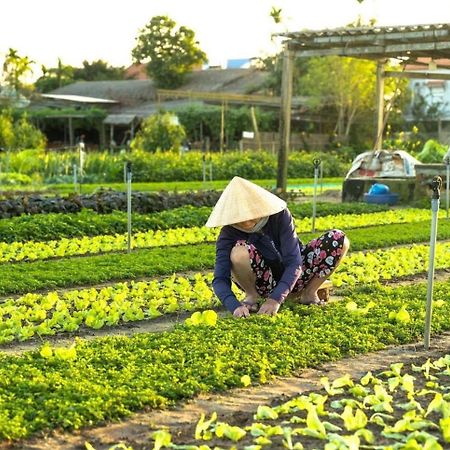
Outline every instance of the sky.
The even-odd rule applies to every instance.
[[[186,26],[194,31],[200,47],[207,54],[210,65],[225,65],[227,60],[267,56],[279,51],[280,38],[271,38],[276,33],[309,29],[335,28],[345,26],[360,17],[366,21],[375,17],[377,25],[406,25],[440,23],[450,23],[450,0],[364,0],[361,4],[356,0],[120,0],[15,0],[3,2],[0,8],[0,65],[10,47],[16,50],[20,56],[26,56],[35,62],[33,78],[37,78],[42,74],[40,66],[56,67],[59,57],[63,64],[81,67],[83,61],[103,60],[112,66],[129,66],[132,62],[131,52],[135,45],[140,31],[154,16],[165,15],[174,20],[178,26]],[[271,7],[281,8],[282,23],[277,25],[270,16]]]

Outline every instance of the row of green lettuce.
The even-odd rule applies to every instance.
[[[17,340],[22,341],[67,332],[72,332],[87,328],[98,329],[110,326],[122,325],[128,322],[153,319],[167,313],[181,313],[220,306],[220,302],[214,294],[211,284],[214,275],[210,272],[205,274],[181,275],[143,281],[111,284],[107,286],[67,290],[63,292],[52,291],[44,293],[28,293],[21,297],[4,299],[0,304],[0,345]],[[354,252],[348,255],[331,278],[336,288],[348,289],[357,285],[376,284],[390,280],[424,273],[429,254],[429,247],[425,245],[413,245],[369,252]],[[450,243],[439,243],[436,247],[436,269],[450,269]],[[242,300],[243,294],[233,285],[234,290],[238,298]]]
[[[128,233],[123,234],[76,237],[44,242],[34,241],[6,243],[0,241],[0,262],[3,263],[61,258],[83,255],[123,251],[128,248]],[[310,232],[314,225],[315,233],[324,232],[334,228],[346,230],[386,224],[411,223],[423,222],[428,219],[431,223],[431,211],[422,209],[403,209],[378,212],[357,214],[340,214],[329,216],[317,217],[314,222],[310,217],[295,220],[295,228],[298,234]],[[220,228],[210,228],[203,227],[180,228],[132,233],[129,241],[131,249],[188,245],[210,242],[214,244],[219,234]]]
[[[274,406],[262,403],[255,407],[253,413],[247,413],[247,419],[231,417],[231,421],[214,411],[209,415],[201,414],[190,436],[186,433],[182,437],[170,427],[153,431],[147,443],[155,449],[192,450],[259,450],[275,448],[283,448],[289,450],[301,450],[311,448],[322,448],[326,450],[355,450],[366,448],[375,450],[442,450],[449,447],[450,439],[450,404],[448,390],[448,375],[450,368],[450,354],[431,359],[392,363],[389,367],[380,368],[375,372],[369,371],[356,379],[347,373],[337,378],[333,373],[331,380],[326,376],[320,377],[321,389],[300,394]],[[108,448],[110,450],[134,450],[122,442]],[[251,382],[250,377],[244,375],[241,380],[245,386]],[[89,442],[86,446],[88,450],[96,450]]]
[[[106,420],[122,418],[144,408],[161,408],[202,393],[217,392],[243,385],[243,379],[255,384],[268,382],[275,376],[288,376],[302,369],[349,356],[382,349],[387,346],[416,342],[424,333],[426,284],[395,288],[370,288],[356,289],[343,301],[330,304],[327,308],[313,308],[301,305],[284,305],[280,313],[274,317],[256,315],[246,320],[236,320],[231,317],[220,319],[214,326],[193,322],[177,325],[171,332],[138,334],[132,337],[108,337],[88,341],[78,340],[69,348],[53,348],[46,343],[41,349],[14,356],[0,355],[0,437],[4,439],[16,439],[28,437],[34,433],[58,429],[71,430],[98,424]],[[446,283],[436,283],[434,297],[440,308],[432,318],[432,335],[450,330],[450,286]]]
[[[126,212],[115,211],[110,214],[99,214],[89,209],[85,209],[78,213],[57,213],[25,215],[0,220],[0,242],[48,241],[64,238],[103,235],[109,235],[127,232],[128,217]],[[203,226],[207,220],[212,210],[212,207],[205,207],[184,206],[178,208],[147,214],[132,213],[131,217],[132,229],[135,232],[153,230],[162,230],[185,227]],[[340,214],[358,214],[389,210],[388,205],[382,205],[359,203],[336,203],[318,202],[316,206],[316,213],[317,217]],[[295,218],[300,219],[312,216],[313,208],[312,202],[299,203],[289,203],[290,210]]]
[[[4,195],[10,195],[15,192],[39,193],[49,195],[60,194],[68,194],[81,191],[85,194],[92,193],[105,189],[117,191],[126,191],[127,186],[124,180],[116,183],[90,183],[74,184],[72,179],[71,182],[63,184],[36,184],[19,186],[15,185],[2,185],[3,189],[0,198]],[[172,181],[150,182],[135,182],[133,179],[131,185],[132,191],[149,192],[158,192],[162,191],[177,192],[197,191],[206,190],[223,190],[230,181],[226,179],[222,180],[210,180],[208,176],[205,181]],[[289,178],[287,181],[287,191],[296,193],[300,192],[306,195],[312,195],[314,182],[313,175],[307,178]],[[320,193],[326,189],[336,189],[340,190],[343,182],[343,177],[327,177],[318,179],[318,192]],[[276,178],[270,179],[252,179],[251,181],[259,185],[273,190],[276,186]]]
[[[93,285],[106,282],[162,276],[180,272],[212,270],[216,251],[211,243],[171,247],[159,247],[134,251],[128,254],[123,252],[29,262],[8,263],[1,266],[2,274],[0,281],[0,295],[17,294],[57,288],[66,288],[81,285]],[[345,230],[351,242],[351,252],[377,249],[381,247],[419,243],[430,243],[430,222],[426,222],[387,225]],[[450,222],[442,220],[438,228],[438,240],[450,239]],[[318,233],[305,233],[300,236],[303,242],[307,242],[317,236]],[[426,264],[422,268],[426,270]]]

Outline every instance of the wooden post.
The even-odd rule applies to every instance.
[[[108,148],[109,146],[110,151],[115,149],[112,148],[114,140],[114,125],[112,124],[110,124],[110,134],[109,143]]]
[[[251,106],[250,109],[253,127],[257,144],[258,150],[261,150],[262,146],[261,144],[261,140],[259,132],[258,127],[254,106]]]
[[[374,150],[381,150],[382,146],[384,126],[384,68],[385,60],[379,60],[377,64],[376,75],[376,134],[374,144]]]
[[[69,145],[70,147],[74,146],[74,135],[73,126],[72,117],[69,116],[68,119],[69,137]]]
[[[221,118],[220,137],[220,152],[222,153],[224,149],[224,115],[225,117],[224,111],[225,107],[224,102],[222,102],[221,113]]]
[[[287,189],[287,158],[289,150],[290,137],[291,117],[292,88],[293,74],[293,63],[294,53],[288,47],[286,43],[283,55],[282,81],[281,90],[280,123],[280,141],[278,155],[277,182],[276,189],[278,193],[285,193]]]
[[[99,126],[99,143],[100,149],[104,149],[106,145],[106,137],[105,124],[102,122]]]

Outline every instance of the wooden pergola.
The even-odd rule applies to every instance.
[[[376,78],[376,100],[377,126],[374,149],[381,149],[382,137],[384,125],[384,78],[389,77],[397,77],[437,79],[450,79],[450,73],[438,73],[433,70],[417,71],[385,71],[385,65],[388,59],[397,59],[405,64],[420,64],[420,58],[430,58],[436,67],[440,67],[439,60],[450,58],[450,24],[431,24],[423,25],[325,29],[317,31],[308,30],[296,32],[290,32],[278,34],[283,38],[283,61],[281,95],[280,136],[278,159],[277,192],[285,192],[287,185],[287,156],[289,151],[291,120],[293,69],[294,58],[301,57],[315,57],[333,55],[373,60],[377,61]]]

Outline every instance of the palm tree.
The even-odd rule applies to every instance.
[[[32,65],[35,62],[31,60],[26,56],[22,57],[18,54],[17,50],[10,48],[8,53],[5,58],[3,65],[3,74],[7,85],[14,90],[17,97],[19,96],[20,90],[23,85],[20,79],[25,75],[30,72],[32,73]]]

